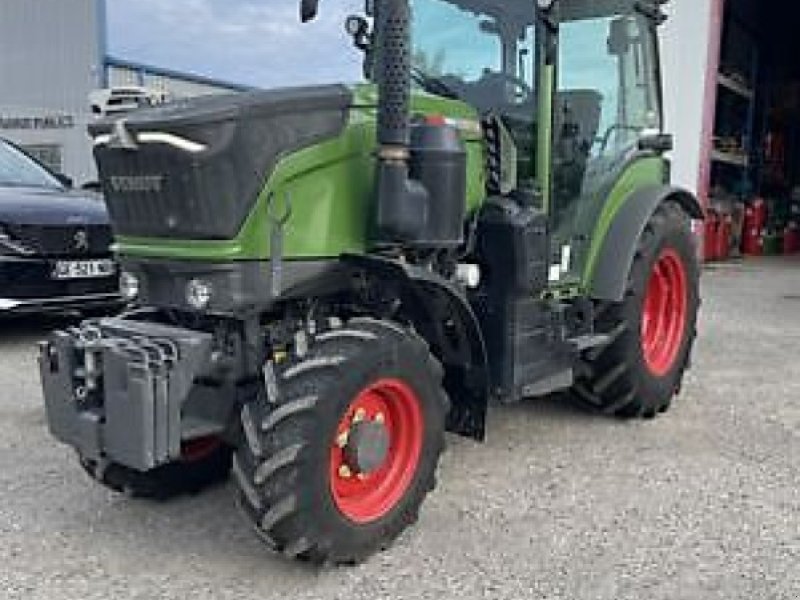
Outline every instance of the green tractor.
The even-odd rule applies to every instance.
[[[96,159],[112,220],[129,309],[118,317],[94,320],[54,334],[40,346],[40,364],[49,425],[54,436],[77,450],[83,468],[102,485],[134,495],[159,498],[196,491],[233,473],[241,507],[260,537],[277,552],[316,562],[355,563],[388,546],[414,519],[431,489],[447,431],[483,440],[487,405],[555,394],[611,416],[651,418],[667,410],[681,386],[696,332],[699,270],[691,222],[704,216],[694,196],[669,184],[671,137],[663,133],[657,30],[664,17],[658,0],[371,0],[362,14],[347,18],[346,30],[363,54],[367,83],[273,90],[180,101],[92,125]],[[302,1],[302,20],[315,18],[317,1]]]

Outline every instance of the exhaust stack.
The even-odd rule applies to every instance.
[[[377,130],[378,152],[376,232],[376,242],[380,245],[397,245],[413,239],[428,220],[429,195],[424,186],[410,177],[409,171],[411,135],[410,118],[411,55],[410,22],[410,8],[408,0],[377,0],[376,5],[376,64],[375,77],[378,85],[379,99]]]

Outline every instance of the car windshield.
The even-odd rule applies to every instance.
[[[28,187],[51,188],[59,189],[63,187],[56,177],[35,161],[13,146],[4,141],[0,140],[0,186],[11,187]]]

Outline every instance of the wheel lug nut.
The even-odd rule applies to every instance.
[[[385,421],[385,417],[383,413],[377,413],[375,416],[374,421],[379,424],[383,424]]]
[[[353,422],[357,423],[363,421],[366,417],[366,410],[362,408],[359,408],[356,412],[353,418]]]
[[[341,478],[348,479],[352,477],[352,472],[349,466],[345,464],[344,464],[339,467],[338,474]]]
[[[364,481],[367,477],[367,475],[363,473],[358,473],[357,475],[357,479],[360,481]]]
[[[340,449],[344,449],[347,445],[349,437],[349,431],[344,431],[337,437],[336,444]]]

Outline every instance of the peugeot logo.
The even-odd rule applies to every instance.
[[[84,229],[80,229],[73,235],[74,250],[81,252],[87,252],[89,249],[89,239],[88,232]]]

